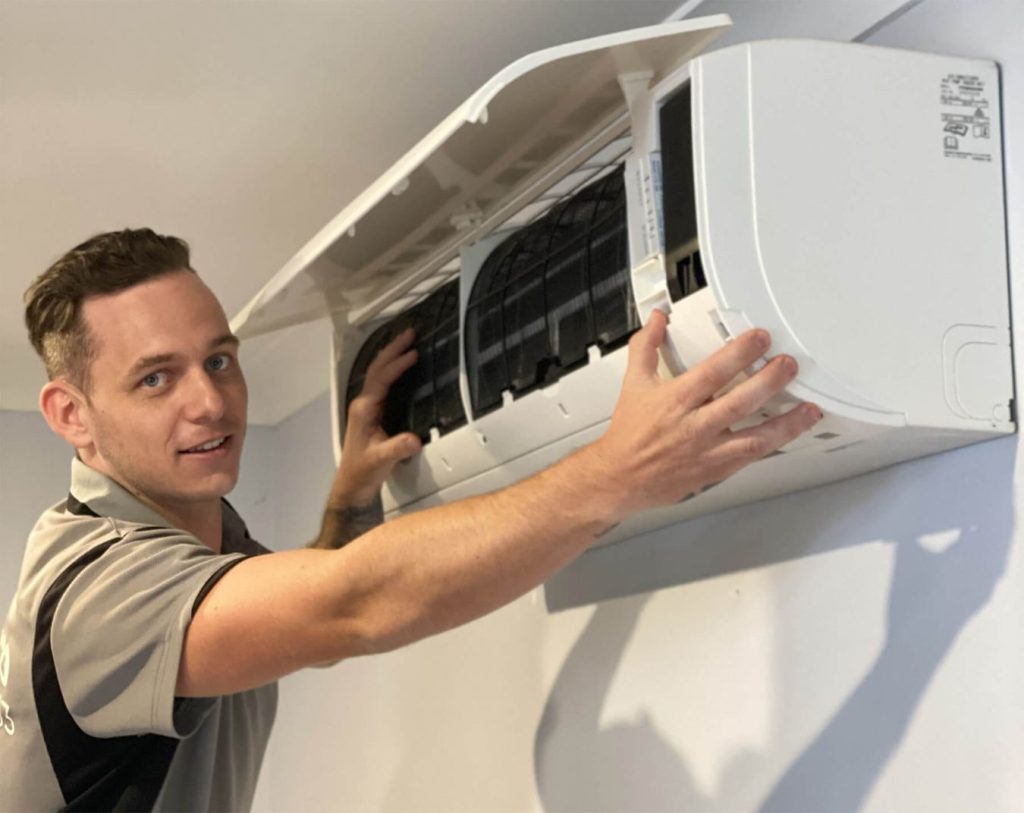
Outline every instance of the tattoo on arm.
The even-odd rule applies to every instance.
[[[319,537],[310,546],[320,549],[337,549],[342,547],[373,528],[383,523],[383,506],[379,493],[370,504],[363,506],[353,506],[338,510],[329,508],[325,509]]]

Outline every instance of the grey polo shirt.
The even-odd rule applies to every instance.
[[[75,459],[69,497],[43,513],[28,541],[17,590],[0,637],[0,810],[248,810],[277,705],[277,684],[218,698],[184,699],[173,696],[184,634],[196,608],[217,580],[246,557],[268,552],[250,537],[243,522],[225,501],[223,508],[223,553],[217,555],[186,532],[177,529],[113,481]]]

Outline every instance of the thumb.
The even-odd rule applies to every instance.
[[[630,339],[629,346],[629,356],[626,377],[642,381],[656,378],[659,360],[658,350],[665,341],[667,321],[666,315],[661,311],[656,309],[651,313],[645,326]]]
[[[422,447],[419,437],[412,433],[408,432],[391,437],[379,444],[377,453],[383,462],[392,463],[409,458],[419,452]]]

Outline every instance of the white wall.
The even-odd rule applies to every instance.
[[[945,454],[819,489],[697,520],[587,555],[548,586],[473,625],[396,653],[286,679],[279,718],[258,798],[259,810],[515,810],[1012,811],[1024,807],[1024,651],[1020,636],[1024,589],[1015,437]],[[1024,12],[1018,2],[924,0],[868,37],[873,43],[996,58],[1003,67],[1011,263],[1024,268],[1022,152],[1024,145]],[[313,533],[317,506],[305,484],[320,490],[330,473],[325,397],[278,427],[277,444],[316,476],[287,482],[296,503],[278,502],[277,527]],[[700,12],[727,8],[739,23],[731,39],[813,33],[812,3],[706,3]],[[831,34],[851,39],[864,28]]]

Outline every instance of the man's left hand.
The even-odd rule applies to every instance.
[[[328,499],[328,509],[342,509],[367,505],[375,500],[395,464],[416,454],[422,445],[418,437],[410,431],[389,437],[381,425],[386,397],[390,388],[418,359],[413,345],[416,333],[410,328],[400,334],[381,350],[368,367],[362,390],[348,407],[342,460]]]

